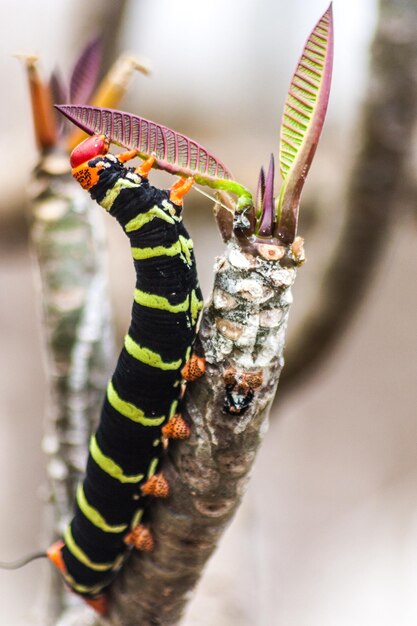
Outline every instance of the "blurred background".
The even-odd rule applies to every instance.
[[[303,194],[299,234],[306,237],[307,264],[299,271],[289,331],[288,373],[271,414],[271,423],[241,510],[225,535],[189,607],[184,624],[188,626],[409,626],[417,622],[417,469],[416,308],[416,158],[417,13],[412,0],[334,0],[335,58],[331,98],[324,132]],[[25,74],[14,53],[37,53],[45,75],[57,66],[67,75],[81,49],[92,36],[104,30],[117,51],[130,51],[151,61],[152,77],[136,75],[120,108],[160,122],[196,139],[219,157],[242,183],[255,191],[259,168],[278,152],[279,125],[288,84],[307,35],[327,6],[323,0],[228,0],[197,3],[187,0],[116,0],[123,14],[116,31],[106,19],[106,10],[115,0],[66,1],[18,0],[8,5],[3,1],[4,24],[0,45],[2,97],[0,123],[0,514],[0,560],[10,560],[43,546],[43,499],[46,477],[40,443],[48,397],[39,310],[39,294],[28,235],[27,206],[28,187],[37,154]],[[42,601],[42,582],[49,565],[39,561],[18,572],[0,572],[0,623],[14,626],[35,623]],[[193,237],[205,298],[210,294],[214,258],[223,248],[207,201],[194,192],[187,197],[185,219]],[[115,222],[106,220],[109,242],[109,270],[113,313],[119,339],[128,325],[133,278],[128,247]],[[170,185],[169,178],[158,175],[150,180]]]

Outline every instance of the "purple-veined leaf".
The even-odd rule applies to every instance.
[[[278,235],[287,243],[293,241],[296,233],[300,195],[316,149],[323,125],[328,103],[331,81],[333,58],[333,28],[332,3],[316,25],[306,43],[292,79],[284,109],[281,130],[279,159],[283,183],[277,205]]]
[[[262,237],[271,237],[273,233],[274,221],[275,216],[273,195],[274,191],[275,165],[272,153],[271,155],[269,167],[265,182],[262,199],[262,210],[259,219],[258,235]]]
[[[82,52],[75,65],[71,75],[70,84],[70,89],[69,98],[70,102],[77,102],[85,105],[89,100],[97,83],[102,57],[102,43],[100,37],[96,37],[88,43]]]
[[[152,154],[156,157],[154,166],[169,173],[187,177],[192,175],[196,182],[214,188],[226,190],[248,199],[247,204],[251,199],[249,192],[241,185],[232,179],[232,175],[220,160],[203,147],[193,140],[171,129],[138,116],[116,110],[98,107],[71,105],[61,105],[56,107],[67,117],[84,131],[90,134],[105,134],[112,142],[130,149],[136,149],[140,158],[146,158]]]

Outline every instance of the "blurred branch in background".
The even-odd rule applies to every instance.
[[[300,325],[302,330],[288,348],[280,385],[280,395],[299,386],[303,379],[315,370],[323,360],[329,355],[363,301],[389,237],[390,227],[403,218],[404,208],[415,201],[415,178],[408,176],[408,166],[413,146],[413,133],[417,120],[417,5],[415,0],[380,0],[379,18],[371,55],[369,81],[361,126],[361,144],[347,187],[346,222],[333,258],[322,278],[322,286],[313,308],[309,311]]]

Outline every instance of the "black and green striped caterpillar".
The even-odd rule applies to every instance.
[[[117,156],[107,154],[108,142],[104,136],[94,136],[87,139],[72,152],[71,161],[73,175],[98,203],[117,219],[129,238],[136,272],[136,282],[131,322],[115,371],[109,383],[97,432],[92,438],[85,479],[77,493],[75,515],[61,540],[48,549],[48,557],[57,565],[71,589],[80,594],[101,613],[106,611],[106,602],[102,590],[108,585],[123,562],[128,544],[147,551],[153,547],[153,536],[141,521],[147,496],[167,496],[169,488],[163,474],[157,471],[163,452],[163,438],[186,438],[189,434],[189,427],[177,411],[184,379],[191,379],[204,372],[204,360],[191,356],[200,311],[203,303],[197,276],[192,242],[183,224],[181,215],[182,197],[191,187],[193,179],[181,179],[167,192],[150,185],[146,178],[153,161],[152,157],[135,169],[124,166],[125,162],[137,155],[134,150]]]

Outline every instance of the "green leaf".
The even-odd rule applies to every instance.
[[[280,167],[283,183],[277,205],[277,231],[282,240],[290,244],[294,239],[297,228],[300,195],[316,149],[324,122],[329,97],[333,62],[333,28],[332,3],[313,30],[307,41],[291,81],[282,119],[279,156]]]

